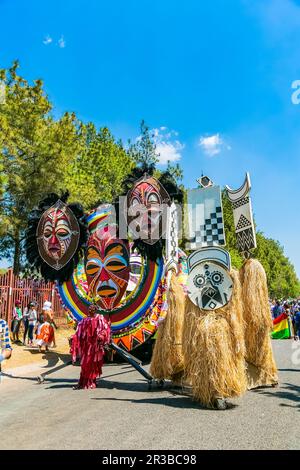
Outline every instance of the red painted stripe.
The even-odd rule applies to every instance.
[[[275,325],[279,323],[288,317],[288,315],[284,313],[283,313],[275,319],[273,321],[273,325]]]

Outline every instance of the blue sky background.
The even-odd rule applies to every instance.
[[[47,92],[54,103],[56,116],[65,111],[75,111],[79,118],[109,127],[117,138],[133,139],[138,136],[140,120],[144,119],[156,132],[162,160],[169,158],[179,161],[184,170],[184,183],[191,188],[195,185],[195,178],[203,171],[217,183],[235,188],[242,183],[246,170],[251,173],[253,206],[258,227],[267,235],[280,241],[300,276],[300,252],[299,248],[300,220],[298,197],[300,174],[300,105],[291,104],[292,82],[300,78],[300,1],[292,0],[126,0],[105,1],[99,0],[54,0],[42,1],[0,0],[0,67],[8,67],[16,57],[21,61],[21,73],[28,79],[43,78]]]

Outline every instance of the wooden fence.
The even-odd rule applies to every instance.
[[[14,275],[12,269],[9,269],[6,273],[0,276],[0,304],[1,314],[0,316],[10,323],[13,309],[16,300],[21,300],[22,311],[27,306],[30,301],[36,301],[38,306],[38,312],[41,312],[44,301],[48,300],[48,301],[52,302],[52,306],[55,316],[57,324],[65,324],[65,314],[58,295],[56,291],[53,283],[47,283],[43,280],[27,279],[22,279]]]

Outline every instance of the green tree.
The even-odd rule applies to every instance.
[[[78,124],[74,115],[67,113],[58,120],[54,120],[50,113],[52,106],[43,89],[43,84],[40,79],[31,84],[17,73],[19,63],[15,62],[11,68],[7,70],[1,69],[0,76],[6,87],[6,96],[5,103],[0,106],[0,159],[5,177],[3,183],[3,194],[0,205],[1,223],[0,255],[14,259],[14,272],[19,274],[24,234],[27,223],[28,214],[37,203],[46,193],[65,189],[62,175],[69,162],[70,156],[76,155],[80,147]]]
[[[295,271],[294,267],[288,258],[285,256],[283,247],[279,243],[279,242],[269,238],[266,238],[263,233],[259,232],[257,234],[257,248],[254,253],[255,257],[257,257],[263,265],[267,275],[270,296],[273,298],[285,298],[289,297],[296,298],[300,293],[300,284]]]
[[[98,132],[92,123],[81,126],[81,147],[75,158],[71,160],[64,174],[64,184],[70,192],[71,200],[81,202],[86,209],[92,209],[100,202],[113,202],[121,192],[121,187],[124,179],[131,170],[133,163],[132,159],[124,149],[121,142],[116,142],[110,131],[106,128],[101,128]]]
[[[253,252],[253,256],[261,262],[266,272],[270,297],[277,298],[297,297],[300,293],[300,284],[293,265],[285,255],[283,247],[276,241],[270,238],[265,237],[263,233],[258,231],[256,234],[257,240],[257,247]],[[225,229],[226,241],[226,247],[231,254],[232,264],[235,268],[239,269],[243,263],[243,259],[236,249],[236,238],[234,226],[233,213],[230,201],[227,197],[225,189],[223,190],[222,197]]]
[[[128,152],[130,157],[134,162],[138,166],[149,166],[153,165],[155,168],[159,160],[159,157],[156,152],[155,135],[146,124],[144,120],[142,120],[140,126],[140,136],[136,139],[135,143],[129,142],[129,147]]]
[[[159,158],[160,154],[157,152],[157,148],[155,138],[156,136],[154,131],[150,130],[149,126],[142,119],[140,126],[140,134],[135,143],[133,144],[129,142],[128,154],[136,166],[149,166],[154,168],[154,176],[158,178],[162,172],[162,170],[156,167],[159,163]],[[168,160],[166,171],[168,171],[178,184],[183,178],[183,171],[179,164],[180,163],[173,164]]]

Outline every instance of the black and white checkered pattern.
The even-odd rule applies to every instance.
[[[214,213],[211,213],[209,218],[205,220],[205,224],[200,226],[200,230],[195,231],[195,236],[189,240],[188,249],[192,250],[196,249],[200,247],[205,247],[219,245],[225,245],[224,225],[223,220],[222,209],[219,205]]]

